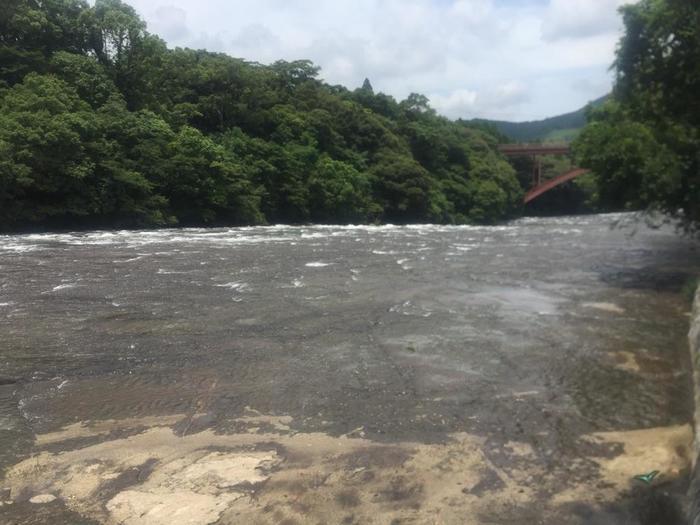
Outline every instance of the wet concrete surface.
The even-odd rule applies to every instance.
[[[611,215],[552,219],[526,219],[502,227],[288,227],[0,236],[0,465],[14,494],[0,509],[2,523],[89,523],[160,523],[158,516],[145,517],[140,506],[173,505],[164,493],[190,494],[192,505],[217,509],[185,523],[673,523],[680,511],[688,460],[692,398],[686,338],[688,305],[678,291],[700,267],[698,246],[666,229],[610,227],[629,216]],[[273,455],[245,475],[246,484],[192,482],[189,468],[203,460],[195,451],[224,450],[201,467],[211,481],[221,460],[244,467],[254,451]],[[631,477],[657,467],[663,473],[651,487],[639,486]],[[27,503],[44,490],[60,498],[46,505]],[[89,467],[101,476],[79,480],[78,470]],[[171,447],[148,455],[153,442]],[[48,513],[53,521],[41,519],[47,505],[60,509]],[[121,454],[138,456],[140,464],[121,459]],[[159,482],[166,475],[188,482]],[[303,452],[308,442],[319,454]],[[132,474],[148,462],[150,470]]]

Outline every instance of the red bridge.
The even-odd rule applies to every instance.
[[[539,157],[543,155],[570,155],[571,151],[569,146],[565,144],[503,144],[499,146],[500,153],[510,157],[531,156],[535,161],[533,171],[533,186],[524,197],[524,203],[526,204],[548,191],[571,180],[589,172],[589,170],[581,168],[575,168],[552,179],[543,182],[541,178],[541,162]]]

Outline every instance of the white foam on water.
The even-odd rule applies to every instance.
[[[412,304],[411,301],[405,301],[404,303],[395,305],[389,308],[389,312],[395,313],[399,312],[403,308],[409,307],[413,305]]]
[[[446,225],[424,224],[398,226],[393,224],[379,225],[325,225],[298,227],[289,225],[257,226],[234,228],[189,228],[133,231],[103,231],[50,234],[8,235],[0,236],[0,252],[10,252],[21,253],[52,248],[45,245],[59,243],[66,246],[101,245],[116,245],[134,248],[150,245],[193,244],[220,247],[276,243],[293,244],[306,244],[309,240],[329,238],[348,238],[357,242],[372,242],[374,237],[392,239],[411,234],[415,239],[426,240],[432,234],[447,233],[470,234],[468,241],[477,241],[472,236],[476,234],[485,236],[484,242],[493,242],[494,238],[486,236],[497,234],[501,237],[511,238],[520,235],[524,227],[541,226],[547,228],[549,234],[582,234],[581,226],[600,221],[600,215],[590,217],[542,218],[524,218],[497,226]],[[618,213],[603,215],[611,224],[633,218],[634,214]],[[422,242],[417,249],[427,248]],[[161,254],[173,254],[162,249]]]
[[[65,284],[59,285],[52,288],[51,292],[59,291],[61,290],[74,288],[78,286],[78,284],[76,283],[69,283]]]
[[[315,262],[310,262],[305,264],[306,267],[313,268],[321,268],[330,266],[333,263]]]
[[[229,290],[242,291],[248,289],[248,284],[243,282],[229,282],[229,283],[214,285],[217,287],[231,289]]]
[[[307,227],[302,228],[284,225],[261,227],[225,228],[208,229],[194,228],[139,231],[127,231],[50,234],[37,234],[14,236],[0,236],[0,250],[22,252],[46,248],[41,243],[60,243],[68,246],[99,245],[118,245],[134,248],[155,244],[173,244],[192,243],[224,246],[241,244],[280,243],[289,243],[334,237],[351,237],[358,241],[362,240],[358,233],[374,234],[379,233],[398,234],[408,231],[420,234],[441,231],[452,231],[456,229],[472,229],[476,227],[463,227],[428,225],[397,226],[393,225],[374,226],[370,225],[331,225]]]
[[[303,282],[303,278],[299,279],[296,279],[292,281],[292,284],[294,288],[299,288],[304,286]]]
[[[11,251],[17,253],[23,253],[43,249],[36,245],[11,244],[0,244],[0,249],[7,251]]]
[[[328,295],[323,295],[319,296],[305,296],[304,299],[310,301],[319,301],[325,299],[329,297]]]
[[[411,270],[413,267],[407,264],[410,260],[411,259],[406,258],[404,259],[400,259],[395,262],[404,270]]]
[[[581,305],[586,308],[590,308],[611,313],[622,314],[626,313],[625,309],[616,304],[607,302],[588,302]]]
[[[156,273],[160,275],[174,275],[192,273],[190,272],[182,271],[168,270],[160,268],[159,268],[157,272]]]
[[[412,301],[408,300],[404,302],[390,307],[389,312],[394,313],[398,313],[405,316],[410,316],[428,318],[432,316],[433,312],[426,308],[415,305]]]
[[[456,244],[451,247],[461,252],[466,252],[471,251],[475,248],[479,246],[480,245],[474,244]]]
[[[149,255],[147,254],[142,254],[135,257],[129,259],[121,260],[114,260],[113,263],[126,263],[135,262],[144,258]]]

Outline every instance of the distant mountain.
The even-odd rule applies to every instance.
[[[568,142],[574,139],[586,123],[585,110],[590,105],[595,107],[600,105],[608,99],[610,95],[606,95],[591,102],[586,106],[576,111],[538,121],[520,122],[513,122],[482,119],[473,119],[467,123],[492,126],[515,142],[541,141],[546,142]]]

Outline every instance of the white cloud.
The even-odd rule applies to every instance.
[[[185,10],[180,8],[169,5],[162,5],[155,10],[150,21],[151,31],[156,33],[167,41],[177,41],[187,37],[189,32],[187,25],[187,14]]]
[[[262,24],[252,24],[241,28],[234,37],[230,39],[230,45],[228,50],[234,57],[249,58],[256,55],[258,61],[266,63],[273,62],[279,58],[278,51],[281,47],[281,43],[278,37],[266,26]]]
[[[172,45],[203,47],[266,64],[278,59],[309,58],[322,67],[322,77],[330,83],[356,87],[368,76],[375,88],[401,99],[412,92],[427,93],[436,109],[451,117],[489,117],[528,120],[575,109],[611,88],[609,69],[619,35],[620,21],[616,11],[622,0],[226,0],[129,0],[154,30]]]
[[[475,108],[478,96],[477,92],[465,89],[458,89],[446,95],[437,94],[430,97],[431,104],[436,110],[445,115],[452,117],[468,114],[473,112]]]
[[[452,6],[452,11],[455,15],[460,17],[462,21],[474,25],[481,23],[489,18],[492,14],[494,10],[494,5],[492,0],[456,0]]]
[[[530,100],[530,94],[526,86],[516,81],[511,81],[497,88],[493,93],[493,99],[495,103],[504,106],[509,106],[523,104]]]
[[[486,90],[479,92],[466,89],[457,89],[445,95],[437,94],[430,96],[431,104],[438,112],[452,118],[459,118],[466,115],[481,114],[488,114],[491,118],[508,119],[517,114],[520,107],[530,101],[531,94],[527,86],[515,81],[511,81],[492,90]]]
[[[616,10],[625,3],[630,3],[625,0],[551,0],[544,18],[543,35],[546,40],[571,39],[587,37],[616,32],[620,26],[620,20]]]

